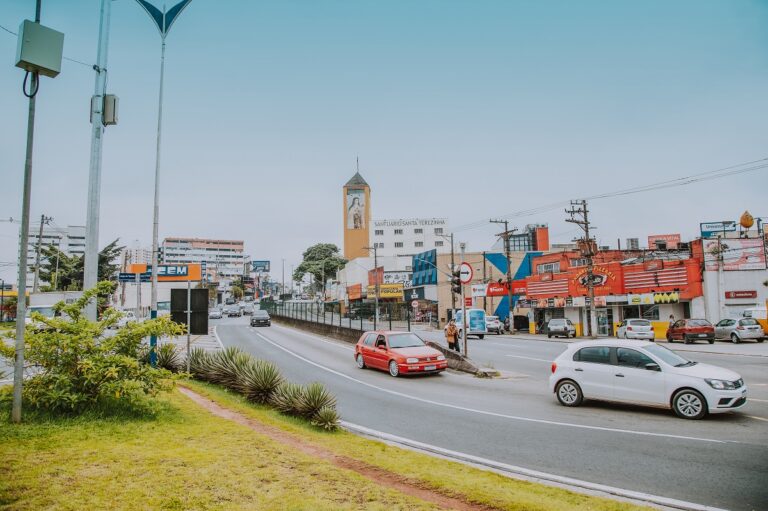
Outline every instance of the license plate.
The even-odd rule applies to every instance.
[[[707,334],[699,334],[698,337],[702,338],[707,337]]]
[[[434,365],[424,366],[424,371],[429,371],[436,370],[436,366]]]

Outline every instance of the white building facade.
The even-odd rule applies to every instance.
[[[436,249],[438,253],[447,253],[451,252],[450,239],[450,231],[447,218],[408,218],[404,219],[393,219],[373,220],[370,232],[370,246],[377,248],[378,257],[410,256],[429,250]]]
[[[199,263],[204,266],[204,272],[211,276],[213,280],[230,280],[250,274],[250,256],[244,253],[244,242],[240,240],[226,240],[191,238],[165,238],[162,243],[160,261],[165,264]]]
[[[39,230],[35,229],[30,230],[28,241],[28,249],[27,266],[29,270],[26,281],[28,287],[33,286],[34,276],[34,267],[36,260],[38,242],[41,247],[55,247],[68,256],[83,256],[85,251],[85,226],[73,226],[61,227],[44,224],[41,237]]]

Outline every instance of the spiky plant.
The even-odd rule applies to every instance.
[[[322,408],[315,414],[311,420],[311,424],[317,427],[330,431],[336,430],[339,426],[340,418],[335,408],[327,406]]]
[[[241,349],[234,347],[228,347],[223,350],[213,353],[211,361],[212,371],[210,377],[211,382],[220,384],[231,389],[236,389],[239,375],[251,359],[250,355],[244,353]]]
[[[181,358],[179,350],[175,345],[168,343],[157,346],[157,356],[156,363],[157,367],[163,368],[173,372],[178,372],[181,367]]]
[[[301,398],[305,388],[295,383],[284,381],[276,388],[271,397],[270,402],[277,410],[283,413],[294,415],[299,415],[299,410]]]
[[[276,389],[281,383],[283,379],[277,367],[270,362],[251,358],[248,362],[243,365],[238,375],[237,390],[241,393],[248,399],[252,401],[264,404],[269,402]]]
[[[321,409],[326,407],[335,408],[336,404],[336,399],[321,383],[315,382],[306,386],[299,400],[298,413],[309,420],[316,415]]]
[[[205,381],[210,381],[212,370],[212,359],[211,354],[201,348],[193,348],[189,354],[189,359],[190,371],[195,378]]]

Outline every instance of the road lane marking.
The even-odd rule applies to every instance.
[[[520,467],[452,450],[387,433],[344,421],[340,425],[347,430],[371,438],[383,441],[389,444],[450,459],[483,469],[487,469],[505,476],[540,483],[542,482],[566,487],[574,492],[578,489],[631,499],[645,503],[651,503],[678,509],[708,511],[726,511],[712,507],[694,503],[631,490],[627,490],[615,487]]]
[[[255,334],[284,352],[309,364],[326,371],[359,384],[396,396],[438,406],[505,419],[573,428],[647,436],[723,444],[730,443],[742,443],[737,441],[728,441],[678,435],[630,430],[597,426],[593,426],[517,416],[464,407],[417,397],[374,385],[350,376],[310,360],[298,354],[271,340],[261,333]]]
[[[549,363],[553,362],[552,361],[552,360],[543,359],[530,357],[514,355],[503,355],[506,357],[518,358],[523,359],[538,361]]]
[[[214,336],[215,338],[222,350],[224,349],[224,346],[218,334],[217,330],[217,326],[214,326],[213,331]]]
[[[763,403],[768,403],[768,400],[759,399],[753,398],[748,398],[749,401],[753,401]]]
[[[767,418],[763,418],[755,416],[747,415],[747,417],[761,421],[763,421],[768,422],[768,420]]]
[[[352,347],[342,345],[337,342],[332,341],[322,338],[318,336],[314,336],[300,331],[285,327],[278,327],[281,329],[287,330],[293,333],[301,335],[310,338],[314,340],[318,340],[325,343],[347,351],[354,351],[354,348]],[[253,331],[256,332],[256,330],[252,328]]]

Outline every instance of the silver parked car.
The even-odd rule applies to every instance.
[[[576,328],[570,319],[552,319],[548,321],[547,330],[547,335],[549,339],[553,336],[576,337]]]
[[[741,318],[737,319],[723,319],[715,325],[715,339],[730,340],[734,343],[738,343],[744,340],[757,340],[757,342],[764,342],[766,335],[761,325],[754,318]]]
[[[489,333],[494,333],[500,335],[503,331],[503,324],[499,320],[498,316],[486,316],[485,320],[486,322],[486,328]]]
[[[654,331],[651,322],[645,319],[635,318],[637,319],[624,319],[619,325],[616,332],[616,337],[626,339],[643,339],[653,341],[655,337]]]

